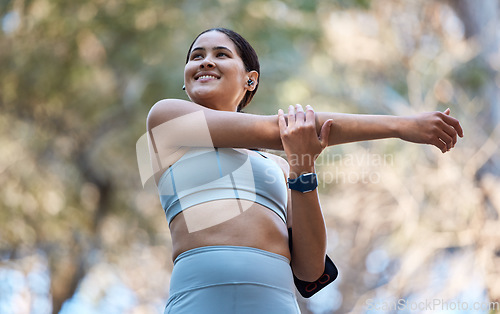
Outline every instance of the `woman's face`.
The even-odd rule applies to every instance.
[[[228,111],[235,111],[246,91],[255,87],[247,84],[248,78],[254,78],[256,71],[247,72],[234,44],[230,38],[223,33],[216,31],[210,31],[200,36],[195,42],[190,53],[188,61],[185,67],[184,76],[186,91],[190,99],[196,103],[212,109]]]

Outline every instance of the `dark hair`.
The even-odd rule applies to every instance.
[[[257,54],[253,48],[248,42],[247,40],[237,33],[231,30],[224,28],[212,28],[204,31],[197,36],[191,44],[187,54],[186,63],[188,63],[191,50],[194,44],[199,37],[204,34],[211,31],[217,31],[223,33],[229,37],[235,45],[237,50],[238,55],[241,57],[247,72],[256,71],[259,75],[255,89],[252,91],[248,90],[239,104],[237,110],[239,112],[250,103],[258,88],[259,84],[258,84],[260,77],[260,65]]]

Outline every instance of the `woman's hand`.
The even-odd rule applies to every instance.
[[[410,142],[434,145],[444,153],[454,147],[457,141],[457,136],[463,137],[463,130],[458,120],[450,116],[450,110],[449,108],[442,112],[432,112],[424,113],[414,116],[402,118],[405,122],[400,126],[400,138]]]
[[[290,106],[286,122],[283,110],[279,109],[278,114],[278,121],[282,143],[290,165],[290,178],[294,178],[299,176],[304,173],[314,172],[314,162],[321,152],[327,147],[330,130],[333,120],[329,119],[322,125],[319,138],[316,129],[315,114],[312,107],[308,105],[305,112],[300,104],[294,106]]]

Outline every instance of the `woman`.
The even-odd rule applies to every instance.
[[[315,282],[324,273],[327,242],[326,230],[316,187],[314,161],[326,146],[356,141],[395,137],[411,142],[432,144],[444,152],[452,149],[463,130],[457,120],[449,116],[449,111],[428,113],[412,117],[354,115],[331,113],[315,113],[310,106],[289,106],[287,115],[281,110],[275,116],[262,116],[238,112],[250,102],[259,84],[260,67],[256,53],[244,38],[232,31],[218,28],[205,31],[194,40],[188,52],[184,74],[185,89],[191,101],[168,99],[157,102],[150,111],[147,122],[153,165],[163,207],[166,213],[172,237],[174,266],[171,279],[170,296],[164,313],[300,313],[295,297],[294,278],[307,282]],[[250,148],[283,149],[289,162],[277,156],[255,150]],[[289,243],[289,227],[294,240]]]

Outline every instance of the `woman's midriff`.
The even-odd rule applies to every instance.
[[[288,234],[287,227],[278,215],[268,208],[248,200],[227,199],[208,202],[191,207],[178,214],[171,222],[170,228],[173,246],[173,259],[183,252],[197,247],[219,245],[246,246],[257,248],[285,256],[290,260],[291,256],[288,246]]]

